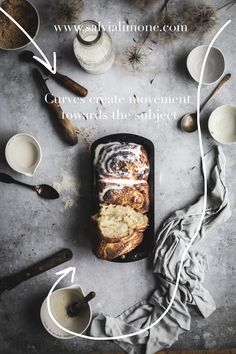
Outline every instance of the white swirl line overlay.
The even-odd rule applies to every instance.
[[[136,332],[117,336],[101,337],[93,337],[77,333],[67,329],[60,324],[54,317],[51,311],[50,301],[50,297],[52,293],[61,280],[70,272],[72,272],[71,277],[71,282],[74,283],[75,271],[75,267],[68,268],[66,274],[62,271],[55,274],[59,275],[63,274],[55,283],[53,287],[50,290],[47,297],[47,306],[48,312],[51,318],[56,325],[62,330],[74,336],[95,341],[119,340],[139,335],[149,330],[158,324],[169,311],[175,299],[180,280],[180,278],[184,260],[186,255],[196,238],[201,228],[205,216],[207,201],[207,181],[206,168],[204,159],[204,155],[202,137],[201,127],[200,120],[200,104],[201,90],[204,72],[206,64],[210,51],[214,44],[217,39],[223,31],[231,22],[231,19],[224,24],[214,37],[209,46],[205,55],[201,70],[200,80],[199,82],[197,94],[197,119],[198,133],[200,152],[202,164],[203,177],[204,181],[204,194],[202,215],[201,216],[198,227],[193,237],[184,251],[181,260],[177,276],[177,278],[173,294],[168,306],[161,316],[154,322],[148,326],[139,330]]]

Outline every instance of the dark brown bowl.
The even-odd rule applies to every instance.
[[[97,195],[95,179],[95,170],[93,162],[94,160],[96,147],[100,144],[105,144],[111,142],[117,142],[134,143],[142,145],[146,150],[148,155],[150,166],[150,171],[148,180],[149,186],[149,195],[150,203],[149,210],[147,214],[149,221],[149,227],[145,230],[142,243],[136,248],[129,253],[112,260],[110,261],[123,263],[127,262],[131,262],[143,259],[148,257],[152,252],[154,248],[155,238],[155,231],[154,208],[154,146],[152,142],[144,137],[132,134],[120,133],[106,136],[99,139],[94,142],[91,147],[91,164],[93,187],[92,185],[94,203],[93,208],[93,214],[97,213],[99,208],[99,204],[96,195]]]

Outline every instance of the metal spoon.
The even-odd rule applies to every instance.
[[[59,193],[52,187],[48,185],[44,184],[34,186],[16,180],[9,175],[4,173],[0,173],[0,182],[6,183],[9,184],[13,183],[27,187],[34,191],[41,197],[47,199],[55,199],[59,198]]]
[[[193,113],[189,113],[183,116],[181,120],[181,129],[186,132],[190,133],[196,131],[197,129],[197,112]],[[200,108],[200,113],[202,110],[205,106],[210,100],[223,86],[231,77],[231,75],[230,73],[225,75],[212,92],[205,100],[201,105]]]

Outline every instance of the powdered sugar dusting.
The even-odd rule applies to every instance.
[[[77,179],[73,176],[69,175],[66,171],[62,170],[62,175],[61,173],[60,181],[56,182],[53,183],[53,187],[57,190],[60,195],[61,199],[63,202],[64,206],[60,210],[62,213],[68,209],[79,206],[78,205],[78,201],[80,193],[80,185]]]

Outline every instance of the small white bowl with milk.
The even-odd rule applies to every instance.
[[[51,294],[50,298],[50,302],[51,312],[56,321],[67,330],[72,331],[74,334],[67,332],[58,327],[51,317],[48,310],[47,297],[44,301],[41,306],[40,315],[42,323],[45,329],[53,336],[60,339],[71,339],[76,337],[76,333],[81,334],[85,332],[89,326],[91,322],[92,318],[92,310],[90,304],[86,303],[83,307],[80,313],[75,317],[70,317],[67,310],[70,305],[84,298],[84,293],[82,289],[77,283],[69,287],[56,290]]]
[[[42,157],[42,153],[41,148],[38,142],[32,135],[25,133],[20,133],[13,136],[8,142],[5,149],[5,153],[6,159],[10,167],[14,170],[24,175],[32,177],[36,171],[41,161]]]

